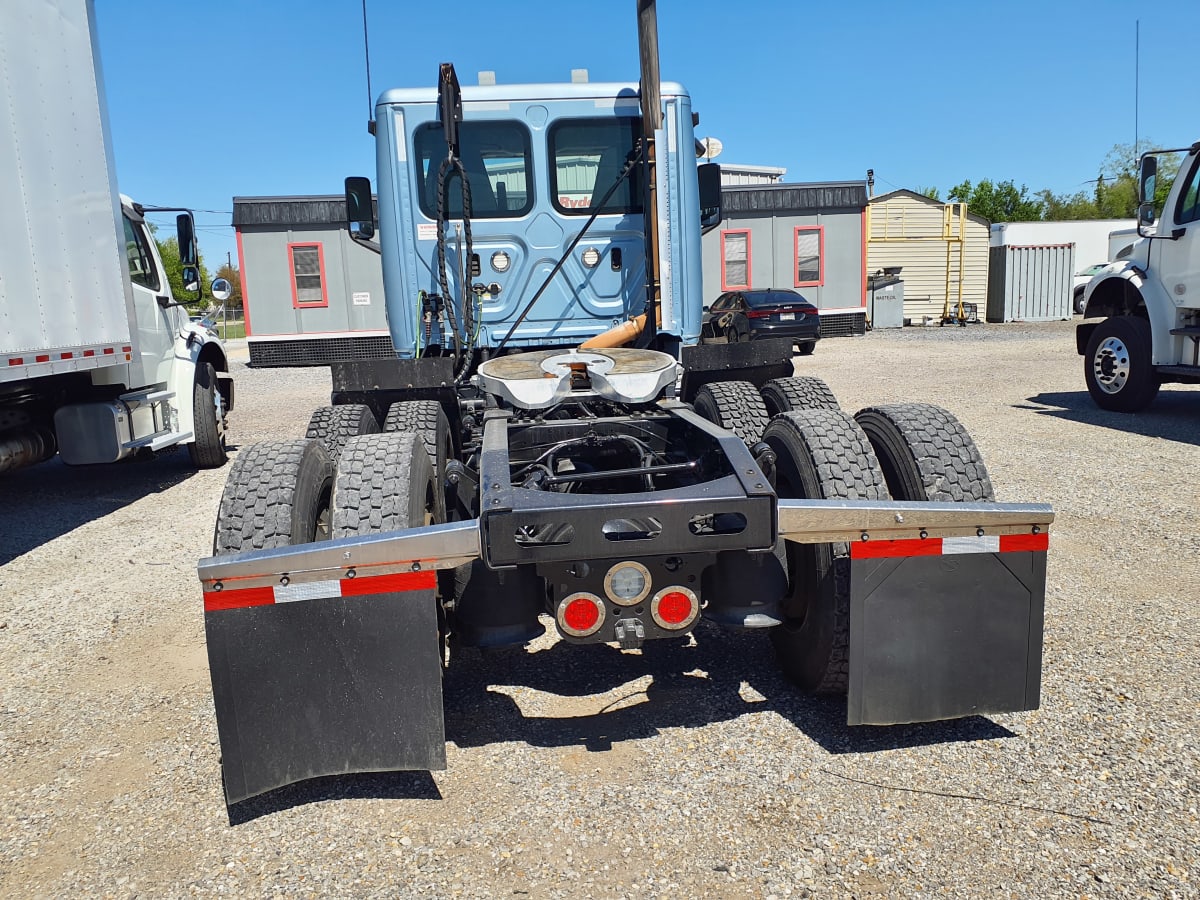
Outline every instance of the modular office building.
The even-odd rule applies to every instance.
[[[342,196],[299,196],[291,197],[234,197],[233,209],[251,366],[316,366],[344,360],[394,357],[394,352],[388,328],[379,255],[353,242],[345,228],[345,202]]]
[[[379,256],[354,242],[344,228],[344,198],[338,196],[234,197],[233,220],[237,240],[251,367],[320,366],[340,361],[394,357],[387,321]],[[865,230],[866,185],[860,181],[811,184],[753,184],[723,187],[724,221],[702,239],[705,306],[726,290],[741,288],[791,288],[801,293],[821,310],[822,335],[863,334],[866,319]]]

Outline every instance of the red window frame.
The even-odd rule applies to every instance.
[[[329,307],[328,296],[328,289],[323,252],[323,243],[318,241],[304,241],[287,244],[293,304],[293,309],[304,309],[325,308]],[[298,297],[298,291],[294,259],[294,251],[296,247],[305,248],[315,247],[317,249],[322,298],[321,302],[299,302]]]
[[[793,243],[794,263],[793,267],[794,277],[794,287],[818,287],[824,285],[824,225],[809,225],[805,226],[794,226]],[[814,281],[801,281],[799,277],[799,265],[800,257],[798,244],[799,234],[803,232],[817,232],[818,240],[818,278]]]
[[[750,229],[730,229],[721,231],[721,273],[722,291],[739,290],[751,290],[752,272],[752,238]],[[746,284],[732,284],[727,281],[726,264],[726,254],[725,245],[727,236],[734,234],[745,234],[746,252]]]

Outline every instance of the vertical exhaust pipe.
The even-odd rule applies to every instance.
[[[637,0],[640,71],[640,88],[643,144],[645,165],[644,170],[647,294],[646,312],[587,340],[580,345],[582,349],[596,349],[620,346],[634,341],[647,329],[652,339],[661,323],[661,277],[659,269],[659,242],[657,209],[655,132],[663,127],[656,0]]]

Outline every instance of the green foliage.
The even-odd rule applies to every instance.
[[[967,180],[949,190],[948,199],[957,202],[966,202],[970,211],[996,222],[1051,220],[1079,220],[1135,217],[1137,209],[1137,177],[1138,155],[1131,144],[1116,144],[1103,159],[1093,191],[1057,194],[1046,188],[1029,195],[1025,186],[1017,188],[1011,180],[994,183],[986,178],[977,184]],[[1161,156],[1155,193],[1156,211],[1160,213],[1180,167],[1179,156]],[[926,187],[918,191],[935,200],[940,199],[937,187]],[[1153,142],[1138,143],[1141,148],[1152,146]]]
[[[967,203],[969,211],[995,222],[1037,221],[1043,219],[1044,205],[1038,198],[1029,196],[1027,187],[1023,185],[1018,189],[1011,180],[994,183],[987,178],[974,185],[968,180],[950,189],[948,200]]]
[[[230,299],[226,301],[225,306],[230,309],[241,308],[243,304],[239,270],[228,263],[219,267],[216,273],[216,278],[226,278],[233,286],[233,290]]]
[[[174,299],[187,305],[200,304],[197,293],[185,290],[182,275],[182,269],[177,238],[173,236],[161,241],[156,239],[158,250],[167,273],[172,295]],[[198,253],[198,259],[201,285],[206,286],[210,283],[210,277],[203,260],[203,255]]]
[[[941,201],[939,189],[935,186],[928,186],[926,187],[919,188],[917,192],[935,201]]]

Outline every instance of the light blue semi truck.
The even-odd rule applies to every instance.
[[[720,640],[721,629],[767,629],[783,671],[804,690],[847,694],[848,724],[915,722],[1038,707],[1046,553],[1053,512],[1043,504],[996,504],[979,451],[951,413],[924,404],[892,404],[846,414],[821,380],[794,375],[790,342],[701,343],[700,233],[720,217],[719,172],[697,164],[693,109],[685,89],[659,80],[654,2],[638,0],[641,84],[460,85],[451,64],[440,67],[437,88],[385,91],[376,107],[378,217],[368,178],[347,179],[347,224],[356,239],[381,253],[395,359],[335,364],[331,405],[314,412],[306,438],[256,444],[238,454],[221,500],[213,556],[199,563],[227,802],[320,774],[445,767],[442,673],[463,651],[521,647],[553,627],[562,642],[636,648],[656,639]]]

